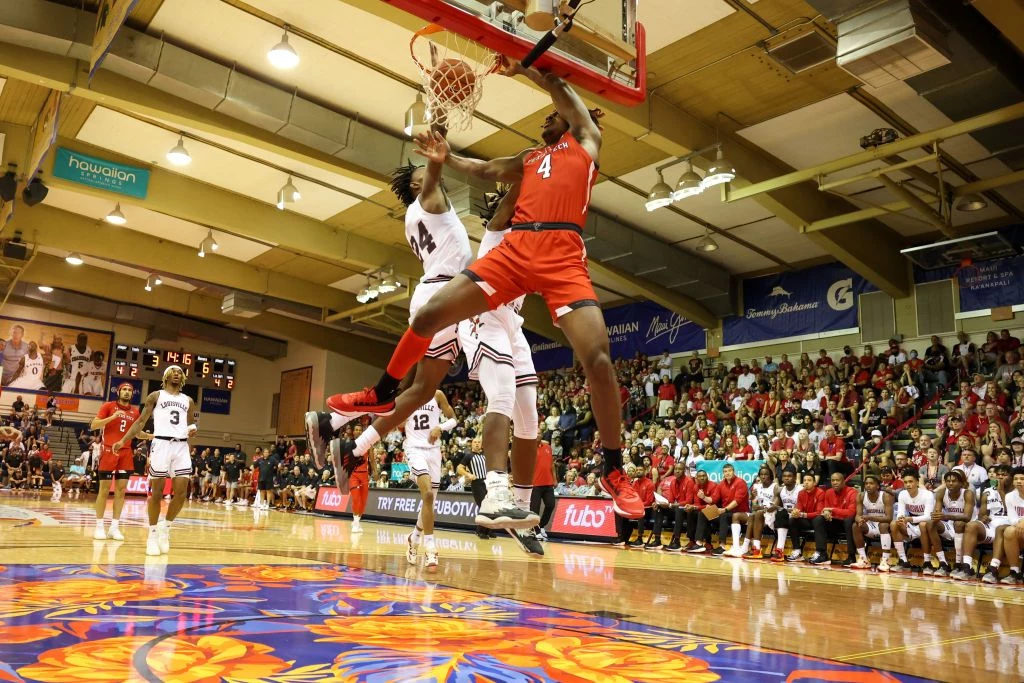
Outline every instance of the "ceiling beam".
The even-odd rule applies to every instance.
[[[78,214],[44,205],[33,207],[20,207],[11,222],[12,229],[21,230],[25,241],[137,267],[167,276],[179,277],[323,308],[342,309],[356,305],[355,297],[350,293],[211,253],[200,259],[194,247],[82,216]]]
[[[35,284],[41,284],[119,302],[147,307],[210,321],[235,325],[245,324],[247,329],[277,337],[300,341],[379,367],[386,363],[391,350],[389,345],[340,330],[297,320],[289,317],[266,313],[250,320],[221,314],[219,298],[164,286],[145,293],[135,278],[97,267],[68,265],[63,259],[40,253],[25,270],[22,280]]]
[[[335,173],[339,173],[381,189],[385,188],[388,179],[378,172],[287,139],[268,131],[105,69],[98,70],[90,82],[87,64],[74,59],[8,43],[0,43],[0,75],[46,86],[107,107],[155,118],[245,144]]]
[[[609,280],[625,289],[639,289],[646,298],[687,319],[707,329],[714,329],[718,324],[718,317],[695,299],[659,285],[649,280],[642,279],[614,266],[598,262],[594,260],[588,260],[588,268],[599,276]]]
[[[350,265],[355,272],[391,264],[402,274],[417,276],[422,272],[422,265],[408,249],[399,249],[291,211],[281,211],[271,204],[210,185],[158,167],[151,167],[147,197],[143,200],[113,194],[107,191],[68,182],[52,176],[53,157],[44,161],[47,183],[77,192],[134,205],[267,244],[276,244],[289,249]],[[139,164],[138,160],[75,140],[59,138],[58,145],[81,153],[128,164]]]

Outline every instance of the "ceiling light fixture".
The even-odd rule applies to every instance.
[[[183,136],[179,135],[179,139],[176,145],[167,152],[166,157],[169,162],[176,166],[185,166],[191,163],[192,159],[184,145]]]
[[[241,339],[243,340],[247,340],[249,339],[249,335],[245,327],[242,328]]]
[[[650,212],[669,205],[673,202],[673,189],[665,182],[661,171],[659,171],[659,180],[650,191],[646,205],[646,209]]]
[[[145,291],[150,293],[155,285],[154,281],[154,277],[151,273],[147,278],[144,287]]]
[[[50,286],[44,285],[38,285],[38,290],[43,293],[47,293],[48,294],[53,292],[54,288]]]
[[[32,207],[37,205],[44,201],[48,193],[49,189],[43,182],[39,176],[35,177],[27,184],[22,193],[22,197],[23,201],[27,206]]]
[[[115,207],[104,219],[108,223],[120,226],[127,224],[127,218],[122,212],[119,203]]]
[[[981,195],[976,193],[969,193],[957,199],[955,206],[956,211],[971,212],[979,211],[988,207],[988,201]]]
[[[366,287],[359,292],[356,297],[357,302],[364,304],[372,301],[377,298],[379,291],[377,285],[373,282],[369,276],[367,276],[367,282]]]
[[[725,160],[721,147],[717,150],[716,158],[708,170],[702,182],[705,189],[714,186],[730,182],[735,178],[736,174],[734,167],[729,162]]]
[[[206,238],[206,242],[210,250],[215,251],[219,250],[219,244],[214,238],[212,230],[209,230]]]
[[[401,283],[394,277],[394,270],[393,265],[389,270],[388,274],[383,278],[378,286],[378,291],[385,294],[393,292],[401,288]]]
[[[206,252],[207,240],[204,238],[202,242],[200,243],[198,253],[199,258],[205,258]]]
[[[280,188],[277,197],[277,201],[276,205],[279,210],[284,210],[286,204],[295,202],[301,200],[301,194],[293,183],[292,176],[289,175],[286,184]]]
[[[404,131],[406,135],[411,137],[425,130],[427,126],[426,121],[426,107],[422,93],[417,92],[416,99],[412,105],[407,110],[405,116],[405,124]]]
[[[159,274],[154,274],[152,275],[153,283],[155,286],[159,286],[163,284],[163,280]]]
[[[76,252],[72,252],[65,257],[66,263],[76,266],[82,265],[84,262],[84,260],[80,254]]]
[[[709,230],[706,229],[704,237],[700,241],[697,246],[697,250],[708,253],[719,250],[719,245],[711,236]]]
[[[673,201],[678,201],[687,197],[699,194],[704,191],[703,178],[693,170],[691,161],[686,160],[686,169],[679,179],[675,190],[672,195]]]
[[[281,41],[268,51],[267,57],[273,66],[282,69],[291,69],[297,66],[300,62],[300,58],[298,54],[290,44],[288,38],[287,26],[283,33]]]

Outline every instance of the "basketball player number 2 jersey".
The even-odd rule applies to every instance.
[[[533,150],[523,160],[523,177],[520,193],[512,220],[512,224],[541,223],[567,223],[582,227],[585,223],[591,197],[591,191],[597,177],[597,166],[595,161],[570,132],[566,132],[557,143]]]
[[[409,448],[428,449],[439,447],[437,442],[430,444],[429,435],[432,430],[440,425],[441,411],[436,399],[432,399],[412,413],[405,423],[405,446],[407,451]]]
[[[433,214],[423,210],[418,198],[407,209],[405,217],[405,235],[414,253],[423,264],[424,272],[421,282],[426,282],[446,280],[461,272],[470,262],[472,254],[466,230],[452,206],[442,214]]]

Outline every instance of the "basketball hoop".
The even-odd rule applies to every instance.
[[[471,127],[473,115],[483,93],[482,83],[486,76],[499,70],[502,62],[498,54],[473,41],[454,34],[435,24],[431,24],[416,32],[410,43],[411,56],[420,71],[423,89],[426,94],[426,111],[424,124],[441,126],[449,130],[464,130]]]

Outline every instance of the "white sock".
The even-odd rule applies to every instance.
[[[891,534],[881,534],[880,537],[883,554],[887,557],[892,547],[892,539]]]
[[[963,533],[954,533],[954,543],[956,562],[957,564],[961,564],[963,559],[963,553],[962,549],[963,543]]]
[[[371,424],[357,439],[354,451],[355,456],[362,456],[375,444],[380,440],[380,436]]]
[[[435,542],[435,538],[433,534],[425,534],[423,538],[425,546],[429,549],[436,549]]]
[[[533,486],[523,486],[516,484],[513,488],[514,499],[517,507],[522,510],[527,511],[530,509]]]
[[[741,525],[738,523],[732,523],[731,526],[732,537],[732,541],[733,547],[737,547],[740,545],[740,541]]]
[[[990,560],[989,568],[995,573],[998,573],[998,570],[1001,565],[1001,560],[997,558],[994,558]]]
[[[353,515],[353,523],[357,523],[360,521],[361,517],[360,515]]]
[[[344,416],[332,412],[330,415],[330,423],[333,430],[337,431],[356,418],[356,416]]]
[[[901,562],[907,562],[907,556],[904,542],[899,541],[895,543],[895,547],[899,558]]]
[[[158,530],[159,524],[155,525],[150,525],[149,529],[149,533],[151,536],[156,534]]]
[[[420,528],[416,527],[413,531],[411,537],[411,541],[414,546],[419,544],[421,542],[422,534]]]
[[[867,559],[866,549],[862,547],[863,548],[857,548],[857,554],[860,559],[865,560]]]
[[[110,527],[111,530],[117,529],[119,525],[119,520],[114,518],[111,522]]]
[[[486,484],[489,491],[493,488],[508,488],[508,473],[495,470],[487,471],[486,480]]]
[[[923,561],[925,565],[931,566],[932,562],[932,555],[929,553],[924,553],[923,556]]]
[[[761,549],[761,540],[759,539],[754,539],[752,542],[753,548],[755,552],[760,551]],[[745,543],[745,548],[746,546],[746,541]]]
[[[777,543],[776,548],[781,551],[784,551],[786,542],[788,535],[788,528],[782,528],[777,530]]]
[[[941,564],[947,564],[947,562],[944,551],[940,550],[941,551],[937,551],[936,556],[940,563]]]
[[[745,554],[749,549],[750,545],[750,539],[744,539],[742,542],[742,550]]]
[[[97,527],[103,527],[104,523],[104,519],[101,517],[97,517],[95,521]]]

